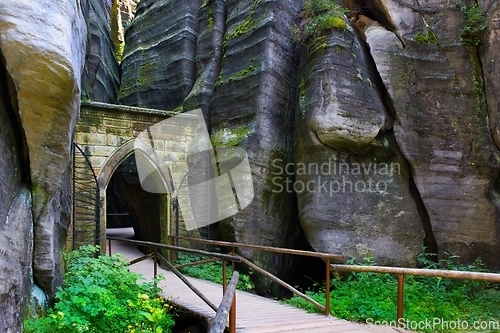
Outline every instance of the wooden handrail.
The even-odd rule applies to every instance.
[[[233,271],[232,277],[228,286],[227,287],[222,300],[217,311],[214,319],[209,329],[209,333],[223,333],[226,327],[227,320],[229,315],[229,310],[231,309],[235,295],[236,286],[238,281],[239,275],[238,271]]]
[[[287,254],[299,255],[311,257],[325,258],[329,258],[341,262],[345,262],[346,256],[327,253],[309,251],[275,247],[259,245],[248,244],[232,242],[210,240],[180,236],[176,236],[170,235],[170,238],[206,244],[231,247],[253,249],[266,251],[271,252]]]
[[[298,296],[306,300],[311,303],[317,307],[322,311],[326,311],[326,307],[322,305],[310,297],[299,291],[295,288],[290,285],[277,277],[256,265],[244,258],[241,258],[241,261],[252,269],[258,272],[287,289]]]
[[[189,262],[184,264],[179,265],[175,265],[176,270],[177,269],[180,269],[193,266],[202,265],[218,261],[220,259],[214,258],[208,258],[210,259],[201,260],[193,262]]]
[[[143,246],[148,246],[154,248],[173,250],[181,252],[196,254],[209,257],[213,257],[217,258],[221,260],[225,260],[239,262],[241,257],[237,256],[232,256],[230,255],[211,252],[200,250],[192,249],[181,247],[163,244],[145,241],[140,241],[108,236],[107,239],[110,240],[120,241],[126,243]]]
[[[191,249],[158,243],[133,240],[106,236],[107,240],[109,240],[109,255],[111,255],[111,241],[113,240],[138,245],[153,247],[155,252],[143,256],[137,259],[131,261],[131,264],[139,262],[151,257],[154,259],[154,275],[156,278],[157,272],[157,263],[159,258],[170,270],[174,274],[212,309],[216,312],[216,317],[219,312],[225,313],[224,311],[219,309],[214,305],[193,285],[180,273],[174,265],[170,263],[167,259],[157,252],[158,248],[166,249],[196,254],[220,259],[223,263],[223,267],[225,267],[225,261],[228,260],[232,261],[233,267],[233,274],[230,285],[227,288],[228,300],[230,297],[231,306],[224,305],[225,309],[230,308],[229,317],[229,327],[230,333],[236,333],[236,301],[235,288],[240,274],[234,270],[234,263],[241,260],[240,256],[235,256]],[[220,306],[223,306],[226,292],[226,287],[224,282],[223,288],[224,292],[224,297]],[[225,279],[225,268],[223,271],[223,282]],[[224,332],[225,329],[214,331],[215,332]],[[227,320],[227,313],[226,315],[224,325]]]
[[[500,274],[494,273],[477,272],[431,269],[407,268],[400,267],[378,266],[345,265],[337,264],[330,264],[331,268],[336,271],[351,272],[366,272],[379,273],[398,274],[419,276],[423,276],[447,278],[467,280],[471,280],[493,282],[500,282]]]
[[[341,265],[343,264],[331,264],[330,267],[334,270],[340,272],[359,272],[383,274],[393,274],[397,275],[397,321],[401,326],[404,310],[404,275],[422,276],[466,280],[468,280],[491,282],[500,282],[500,274],[494,273],[447,270],[437,269],[424,269],[399,267],[379,266]]]
[[[240,259],[248,266],[289,290],[293,293],[309,302],[323,311],[327,317],[330,315],[330,266],[332,260],[344,262],[347,258],[341,255],[301,250],[274,247],[222,241],[209,240],[203,239],[169,235],[170,239],[174,240],[175,239],[184,240],[190,242],[200,243],[221,246],[231,247],[233,254],[235,248],[246,248],[278,253],[297,255],[312,257],[316,257],[324,259],[326,263],[326,269],[325,292],[326,302],[325,307],[298,290],[270,273],[248,261],[243,258]],[[234,270],[234,260],[233,262],[233,272]]]
[[[212,303],[193,285],[184,277],[182,273],[181,273],[165,258],[160,254],[158,254],[158,256],[163,263],[164,264],[168,267],[171,272],[173,273],[185,284],[212,309],[217,312],[217,307]]]

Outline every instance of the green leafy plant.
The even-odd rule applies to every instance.
[[[429,27],[426,28],[426,33],[422,32],[420,32],[415,36],[414,40],[419,43],[426,44],[434,44],[439,45],[439,42],[433,30]]]
[[[308,44],[308,53],[313,53],[317,52],[321,53],[327,48],[326,38],[326,34],[331,31],[336,30],[344,31],[349,29],[346,20],[345,15],[349,10],[330,0],[306,0],[304,4],[303,21],[300,25],[295,24],[291,26],[291,31],[295,42],[301,44]]]
[[[220,284],[222,284],[222,265],[220,261],[185,267],[180,269],[181,272],[189,276],[209,281]],[[255,285],[251,280],[251,276],[252,272],[247,273],[240,273],[238,282],[237,289],[245,291],[254,289]],[[180,265],[191,263],[203,260],[200,256],[188,254],[179,254],[175,264]],[[227,282],[230,280],[232,273],[231,266],[228,265],[226,273]]]
[[[158,284],[162,277],[154,279],[150,282],[144,282],[142,276],[128,270],[128,264],[122,255],[117,254],[112,256],[98,255],[98,247],[90,246],[85,246],[72,252],[65,256],[67,272],[64,277],[64,287],[57,289],[55,306],[47,311],[47,316],[25,321],[24,326],[25,332],[48,333],[102,332],[113,333],[143,333],[147,332],[160,333],[170,332],[174,324],[172,312],[173,307],[170,303],[157,295],[160,291]]]
[[[405,276],[404,311],[404,317],[406,321],[417,322],[439,318],[449,321],[459,321],[466,322],[472,327],[474,322],[480,321],[489,322],[500,322],[500,310],[497,305],[500,298],[500,291],[496,289],[489,283],[474,281],[467,281],[438,278],[414,276]],[[331,283],[331,311],[332,315],[349,320],[363,322],[369,320],[396,324],[397,280],[395,276],[390,274],[362,273],[351,273],[347,277],[336,274]],[[458,256],[449,254],[443,259],[438,261],[436,254],[422,253],[418,258],[419,262],[427,268],[434,269],[440,268],[467,271],[486,271],[480,259],[469,265],[462,265],[457,263]],[[317,308],[300,297],[293,297],[282,302],[305,309],[310,312],[320,312]],[[305,292],[311,297],[320,303],[325,305],[325,287]],[[348,264],[374,265],[374,258],[365,258],[363,262],[357,263],[353,260]],[[456,330],[441,329],[440,332],[456,332]],[[435,332],[435,330],[423,328],[422,332]]]
[[[460,36],[462,40],[462,44],[465,45],[479,46],[484,36],[485,31],[487,26],[486,17],[482,11],[481,7],[477,4],[467,8],[461,8],[465,16],[466,22],[465,26],[462,31]]]

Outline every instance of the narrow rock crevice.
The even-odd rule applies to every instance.
[[[478,48],[470,46],[469,50],[471,54],[471,62],[473,63],[474,73],[474,84],[478,86],[474,90],[479,94],[476,97],[479,108],[483,108],[486,119],[485,119],[491,138],[492,146],[496,148],[496,157],[495,162],[498,167],[500,152],[499,143],[495,140],[494,129],[492,126],[491,117],[492,117],[490,109],[488,106],[488,101],[486,95],[485,81],[486,77],[485,69]],[[486,196],[489,202],[498,210],[500,210],[500,171],[497,171],[491,178],[490,187]],[[500,237],[500,228],[498,228],[498,232]]]
[[[20,174],[22,183],[26,184],[31,182],[31,177],[29,157],[29,152],[24,129],[21,124],[21,120],[18,112],[19,108],[17,104],[17,93],[14,82],[4,66],[5,60],[3,55],[0,49],[0,82],[6,82],[7,84],[0,89],[0,99],[4,100],[5,102],[10,101],[10,103],[5,103],[4,105],[7,110],[7,116],[13,129],[13,134],[15,137],[15,142],[18,143],[17,147],[13,147],[13,149],[17,150],[19,159],[20,159],[19,164],[21,167]]]
[[[197,79],[193,87],[183,103],[183,110],[188,111],[197,108],[201,108],[207,125],[210,132],[211,115],[209,111],[216,82],[221,70],[224,52],[223,47],[224,36],[226,32],[227,6],[226,2],[222,0],[210,0],[201,6],[199,11],[200,31],[197,42],[196,63]]]
[[[350,9],[351,13],[351,20],[356,21],[360,15],[366,16],[382,25],[383,27],[392,32],[396,32],[396,27],[393,23],[389,15],[385,9],[383,4],[381,4],[379,0],[344,0],[345,5]]]

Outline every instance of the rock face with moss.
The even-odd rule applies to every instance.
[[[311,246],[321,252],[340,253],[354,257],[374,256],[379,264],[407,266],[413,265],[423,243],[424,233],[416,204],[410,193],[410,175],[405,159],[399,152],[392,131],[393,119],[384,103],[382,87],[357,34],[347,21],[339,7],[328,16],[333,25],[327,29],[317,29],[312,35],[303,35],[303,49],[300,68],[299,105],[296,117],[296,128],[294,156],[295,166],[295,181],[277,186],[297,193],[299,212],[302,227]],[[314,19],[311,8],[305,7],[309,20]],[[285,168],[281,173],[290,174]]]
[[[137,8],[136,15],[126,32],[126,42],[121,66],[122,70],[121,84],[118,99],[119,104],[148,107],[170,110],[180,107],[193,86],[196,76],[195,56],[198,31],[198,12],[202,1],[191,1],[177,0],[173,1],[159,0],[140,1]]]
[[[87,44],[87,52],[84,70],[82,80],[82,100],[109,103],[115,103],[119,84],[119,69],[115,54],[110,27],[110,20],[111,0],[104,1],[88,0],[88,12],[86,16],[88,23],[89,30]]]
[[[86,25],[82,9],[77,1],[43,2],[8,0],[0,3],[0,49],[2,54],[0,104],[0,119],[2,126],[0,137],[0,153],[2,157],[0,164],[0,281],[0,332],[20,332],[32,279],[50,295],[54,294],[56,286],[61,285],[60,255],[66,239],[66,230],[69,223],[69,174],[71,143],[74,125],[78,115],[80,95],[80,81],[85,53]]]
[[[210,110],[212,130],[212,135],[216,137],[221,130],[230,134],[229,138],[237,138],[237,142],[230,143],[246,149],[252,170],[255,196],[251,204],[232,218],[219,223],[219,229],[225,238],[241,242],[282,247],[295,247],[300,232],[296,218],[294,196],[293,192],[277,191],[273,188],[274,164],[283,166],[291,161],[291,150],[293,139],[293,124],[295,104],[295,95],[297,57],[290,28],[301,8],[301,1],[291,0],[269,1],[260,0],[242,1],[227,1],[227,27],[224,42],[224,52],[221,69],[216,85]],[[291,267],[280,255],[256,251],[242,250],[244,255],[271,272],[285,277],[289,276]],[[266,284],[257,284],[264,293]],[[220,145],[229,144],[223,141]]]
[[[467,263],[480,256],[491,267],[500,267],[496,254],[500,251],[498,183],[499,154],[495,139],[496,126],[489,120],[497,118],[498,108],[497,97],[484,95],[493,87],[484,88],[485,82],[494,85],[498,78],[496,67],[491,61],[493,52],[498,53],[497,39],[498,27],[493,19],[498,9],[498,3],[491,2],[485,7],[469,6],[461,0],[456,5],[440,2],[419,6],[404,5],[397,1],[383,1],[386,11],[385,21],[392,22],[391,27],[361,16],[356,24],[365,37],[378,71],[388,91],[390,102],[396,113],[394,132],[402,152],[410,163],[416,185],[429,216],[429,220],[440,253],[450,252],[460,256]],[[492,29],[489,40],[483,33],[488,16],[483,13],[490,13]],[[485,64],[494,71],[487,73],[481,64]]]
[[[455,252],[466,263],[481,255],[492,268],[500,266],[494,254],[499,251],[498,198],[498,96],[499,72],[496,64],[499,12],[497,1],[487,1],[476,7],[461,0],[452,5],[444,1],[410,5],[394,0],[349,0],[343,1],[301,0],[210,0],[201,2],[143,1],[127,33],[120,98],[121,103],[187,111],[198,107],[202,109],[215,146],[237,146],[245,149],[251,164],[255,197],[251,205],[233,217],[217,224],[222,238],[243,242],[297,248],[302,230],[315,250],[360,257],[371,254],[381,264],[414,266],[423,244],[438,253]],[[278,275],[286,276],[291,266],[278,256],[243,250],[243,255]],[[219,159],[242,158],[238,156],[220,154]],[[269,285],[257,283],[262,293]]]

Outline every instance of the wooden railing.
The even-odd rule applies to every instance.
[[[241,243],[194,238],[179,236],[170,236],[172,245],[177,240],[181,240],[193,243],[198,243],[224,247],[231,249],[231,253],[235,253],[236,248],[252,249],[276,253],[296,255],[311,257],[322,258],[325,262],[326,271],[325,280],[325,292],[326,302],[324,306],[310,297],[296,289],[286,282],[244,258],[240,257],[240,262],[246,265],[253,270],[263,275],[290,291],[294,294],[306,300],[321,310],[326,316],[330,316],[330,278],[331,274],[330,267],[332,261],[341,262],[345,262],[345,258],[344,256],[327,253],[309,251],[258,245],[247,244]],[[233,272],[234,270],[234,261],[233,263]]]
[[[236,262],[240,262],[241,257],[218,253],[163,244],[145,241],[141,241],[112,237],[108,237],[108,254],[112,255],[112,241],[118,241],[139,246],[143,246],[152,248],[153,252],[133,260],[128,264],[131,265],[152,258],[154,262],[154,276],[157,277],[158,267],[158,261],[160,261],[201,299],[211,308],[216,312],[216,317],[210,328],[210,333],[220,333],[224,332],[228,314],[229,316],[229,329],[230,333],[236,333],[236,296],[235,289],[239,276],[237,272],[233,270],[233,274],[229,286],[226,286],[226,261]],[[183,276],[177,268],[158,252],[158,249],[163,249],[200,255],[217,259],[222,260],[223,266],[223,298],[219,307],[215,306],[207,297]]]
[[[260,250],[278,253],[282,253],[322,258],[326,263],[325,292],[326,296],[325,307],[317,302],[266,271],[256,266],[244,258],[240,258],[240,261],[260,273],[270,278],[295,294],[305,299],[319,308],[324,311],[325,315],[330,315],[330,277],[331,271],[344,272],[358,272],[387,273],[397,275],[398,286],[397,291],[397,319],[399,323],[404,313],[404,275],[425,276],[469,280],[475,280],[491,282],[500,282],[500,274],[493,273],[473,272],[432,269],[407,268],[397,267],[347,265],[343,264],[332,264],[331,259],[340,262],[345,262],[346,257],[331,254],[273,247],[230,242],[218,241],[178,236],[170,236],[172,240],[182,240],[186,241],[227,247],[232,249],[233,254],[236,248],[243,248]]]
[[[155,276],[157,271],[156,266],[157,258],[161,259],[178,278],[185,279],[177,269],[187,265],[174,266],[157,252],[158,248],[201,255],[207,257],[222,260],[223,291],[225,296],[227,292],[233,293],[226,285],[226,262],[231,260],[233,268],[233,279],[235,271],[235,263],[240,262],[284,287],[296,295],[305,299],[316,306],[328,316],[330,315],[330,279],[331,271],[340,272],[360,272],[397,275],[397,322],[399,323],[404,314],[404,279],[405,275],[436,277],[455,279],[480,281],[500,283],[500,274],[492,273],[461,271],[434,269],[406,268],[400,267],[347,265],[343,264],[331,264],[332,260],[344,262],[346,257],[325,253],[290,249],[240,243],[193,238],[178,236],[170,236],[172,243],[176,240],[181,240],[193,243],[198,243],[217,246],[222,246],[231,249],[231,255],[193,249],[170,245],[108,237],[108,240],[122,241],[138,245],[153,247],[155,251],[151,254],[144,256],[133,261],[136,262],[151,257],[155,258]],[[326,262],[325,291],[326,301],[324,306],[277,277],[244,258],[234,254],[237,248],[253,249],[271,252],[321,258]],[[236,303],[234,298],[229,312],[230,332],[235,333],[236,313]],[[213,261],[213,259],[209,259],[190,264],[201,264]],[[217,311],[216,307],[199,295],[213,309]],[[185,284],[191,287],[186,279]],[[192,291],[197,290],[192,286]],[[109,247],[111,253],[111,241]]]
[[[491,282],[500,282],[500,274],[494,273],[473,272],[435,269],[406,268],[398,267],[376,266],[343,265],[339,264],[332,264],[331,266],[332,270],[339,272],[360,272],[386,274],[393,274],[397,275],[398,288],[397,289],[397,322],[398,324],[403,317],[404,313],[404,279],[405,275],[422,276],[446,278],[455,279]]]

